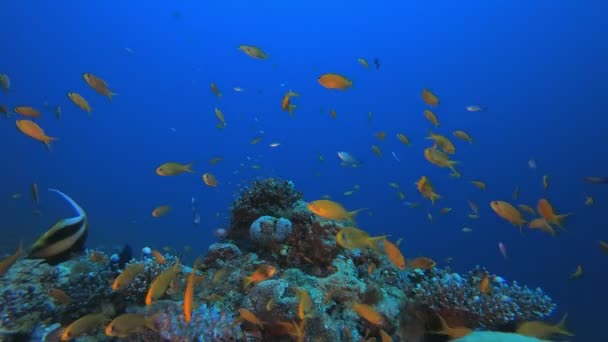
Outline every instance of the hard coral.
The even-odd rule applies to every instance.
[[[154,308],[155,313],[151,313],[155,319],[155,326],[158,330],[162,338],[166,341],[198,341],[202,342],[221,341],[236,341],[242,339],[243,334],[239,326],[234,324],[234,317],[226,312],[221,312],[217,306],[202,304],[195,309],[192,314],[192,318],[190,322],[185,322],[183,315],[183,309],[180,302],[165,302]]]
[[[58,318],[58,314],[53,308],[53,302],[46,292],[50,288],[58,286],[60,281],[57,269],[39,260],[21,259],[14,264],[0,279],[0,338],[14,334],[31,332],[37,324],[41,322],[48,323]]]
[[[231,227],[227,234],[227,239],[240,240],[246,240],[249,236],[249,227],[255,220],[261,216],[268,215],[278,217],[284,217],[290,219],[292,206],[304,197],[301,192],[296,191],[292,182],[272,178],[268,178],[263,180],[254,182],[251,187],[245,189],[234,202],[232,208]]]
[[[278,218],[266,215],[257,219],[252,223],[249,231],[251,240],[258,245],[265,246],[275,243],[284,241],[289,236],[292,231],[292,222],[284,217]]]
[[[405,287],[409,298],[427,307],[436,314],[440,314],[451,326],[466,326],[473,329],[484,329],[497,330],[502,327],[520,321],[538,320],[551,314],[555,306],[551,299],[540,289],[533,290],[519,285],[515,282],[508,284],[502,281],[495,283],[490,293],[484,294],[478,289],[482,274],[487,272],[476,268],[463,277],[436,268],[431,271],[422,272],[418,270],[407,272],[410,280]],[[502,279],[497,276],[493,279]]]

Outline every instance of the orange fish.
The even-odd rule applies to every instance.
[[[433,140],[434,143],[439,149],[448,154],[455,154],[455,146],[451,140],[445,136],[440,134],[436,134],[431,131],[430,133],[429,131],[429,136],[424,139],[431,140]]]
[[[57,302],[64,305],[69,304],[72,300],[63,290],[55,288],[50,288],[48,291],[48,295],[52,298]]]
[[[382,329],[380,329],[380,333],[381,339],[382,342],[392,342],[392,340],[391,336]]]
[[[563,228],[562,220],[567,217],[571,215],[570,213],[566,214],[556,214],[552,206],[547,199],[541,198],[537,205],[537,210],[542,217],[548,222],[556,225],[561,228]]]
[[[319,84],[328,89],[332,89],[345,90],[352,87],[352,81],[343,76],[338,74],[328,73],[321,75],[318,79]]]
[[[153,301],[159,298],[164,295],[171,282],[174,280],[181,271],[181,265],[178,261],[171,267],[166,269],[159,274],[151,283],[149,288],[145,299],[145,303],[147,306],[151,305]]]
[[[156,218],[166,215],[171,209],[172,208],[168,205],[162,205],[157,207],[152,211],[151,215]]]
[[[146,316],[142,314],[130,313],[125,313],[115,318],[106,326],[105,333],[107,336],[116,337],[127,337],[130,335],[142,332],[146,328],[156,331],[155,322],[155,316]]]
[[[210,85],[211,90],[216,97],[220,98],[222,97],[222,93],[219,90],[217,86],[214,82],[211,82]]]
[[[384,245],[385,251],[387,254],[387,256],[392,263],[398,268],[402,270],[404,270],[406,266],[406,262],[404,257],[398,247],[391,242],[386,239],[384,239]]]
[[[47,136],[42,128],[32,121],[28,120],[17,120],[16,123],[18,129],[24,134],[36,140],[40,141],[44,143],[49,150],[50,148],[50,143],[55,140],[58,140],[58,138]]]
[[[440,321],[441,325],[441,330],[436,334],[441,334],[449,336],[452,339],[458,339],[468,335],[472,333],[474,331],[471,329],[463,326],[461,327],[453,327],[453,328],[449,326],[442,316],[438,315],[437,315]]]
[[[0,277],[4,275],[13,265],[24,253],[24,252],[22,244],[21,242],[15,253],[12,255],[6,257],[0,261]]]
[[[88,113],[90,113],[92,110],[87,100],[79,94],[74,92],[68,92],[68,98],[77,106],[81,109]]]
[[[41,113],[39,111],[32,107],[28,106],[19,106],[14,108],[14,112],[21,115],[28,117],[34,118],[38,118],[41,117]]]
[[[504,201],[500,201],[496,200],[490,202],[490,206],[498,216],[508,221],[512,224],[520,227],[520,230],[526,222],[523,218],[519,210],[514,207],[509,203]]]
[[[336,240],[337,244],[344,248],[349,249],[363,249],[368,247],[373,249],[379,251],[377,244],[380,240],[383,240],[387,237],[385,236],[370,237],[369,234],[362,230],[352,227],[345,227],[340,230],[336,235]]]
[[[217,179],[213,174],[209,173],[205,173],[202,177],[205,184],[210,187],[216,187],[218,183]]]
[[[525,204],[520,204],[519,203],[518,208],[524,212],[526,212],[531,215],[536,215],[536,214],[535,210],[531,207]]]
[[[528,227],[528,228],[533,229],[539,229],[550,234],[550,235],[555,236],[556,234],[555,230],[551,227],[551,226],[545,219],[541,217],[542,218],[536,218],[529,222]]]
[[[557,324],[553,325],[548,324],[541,321],[537,321],[525,322],[520,325],[516,330],[518,334],[541,339],[546,339],[551,337],[556,334],[570,336],[574,336],[574,334],[567,330],[565,326],[565,321],[567,317],[567,313]]]
[[[421,96],[423,100],[427,105],[432,106],[438,106],[440,102],[438,98],[433,92],[426,88],[425,87],[422,91]]]
[[[379,157],[382,157],[382,152],[379,146],[373,144],[371,147],[373,152]]]
[[[582,277],[583,275],[583,269],[581,265],[578,265],[576,269],[573,273],[570,274],[569,278],[572,279],[577,279]]]
[[[347,212],[346,210],[341,204],[330,200],[316,200],[308,203],[307,208],[313,213],[324,218],[337,221],[349,221],[350,223],[354,223],[354,219],[357,214],[361,211],[367,208],[356,209],[358,210]]]
[[[435,145],[434,147],[425,149],[424,152],[425,159],[431,163],[442,168],[448,168],[452,171],[451,176],[455,178],[458,178],[462,175],[455,169],[455,165],[458,164],[458,161],[450,160],[446,153],[440,150],[437,150]]]
[[[491,291],[491,287],[489,274],[488,276],[487,272],[481,280],[479,286],[480,291],[484,294],[489,294]]]
[[[396,138],[403,144],[409,146],[411,145],[410,141],[408,137],[401,133],[397,133]]]
[[[300,320],[304,320],[313,316],[313,303],[309,293],[305,289],[297,288],[296,290],[299,301],[298,310],[298,317]]]
[[[238,49],[250,57],[255,59],[264,60],[269,58],[269,55],[266,53],[260,48],[255,46],[249,45],[239,45]]]
[[[352,308],[360,317],[371,323],[375,325],[383,325],[385,321],[382,315],[375,310],[372,306],[365,304],[354,304]]]
[[[276,272],[276,268],[271,265],[261,265],[249,276],[245,277],[243,280],[244,288],[252,284],[256,284],[269,278],[273,277]]]
[[[294,111],[297,107],[291,103],[291,98],[294,97],[299,96],[299,94],[290,90],[284,95],[284,96],[282,100],[281,105],[282,110],[287,112],[292,116],[294,115]]]
[[[486,184],[483,182],[478,180],[474,180],[470,182],[476,187],[481,190],[485,190],[486,188]]]
[[[69,341],[78,337],[94,329],[107,323],[109,319],[105,314],[101,313],[95,313],[86,315],[76,320],[67,326],[62,332],[60,340],[63,341]]]
[[[118,94],[112,92],[108,87],[107,83],[102,79],[90,73],[83,73],[82,77],[88,85],[98,93],[107,97],[111,101],[113,96],[118,95]]]
[[[266,323],[258,319],[256,315],[247,309],[241,308],[239,309],[238,309],[240,316],[235,320],[240,321],[246,321],[248,322],[256,325],[263,329],[263,325],[266,324]]]
[[[195,173],[192,169],[194,163],[184,164],[173,162],[167,162],[157,167],[155,171],[157,175],[162,176],[174,176],[186,172],[191,173]]]
[[[424,110],[423,115],[424,113],[425,118],[436,127],[439,127],[440,125],[439,121],[435,113],[429,110]]]
[[[287,334],[291,335],[291,336],[295,337],[296,342],[304,342],[306,324],[308,320],[302,320],[298,323],[293,321],[287,322],[282,321],[277,323],[277,325],[285,330]]]
[[[434,192],[434,189],[428,178],[425,176],[423,176],[415,183],[418,191],[422,194],[423,197],[428,199],[432,201],[433,206],[436,200],[441,198],[442,197],[438,194]]]
[[[453,135],[458,138],[466,142],[471,143],[473,142],[473,140],[469,134],[464,131],[460,130],[458,130],[453,132]]]
[[[151,252],[157,262],[157,263],[162,264],[166,264],[166,261],[164,257],[160,252],[156,250],[152,250],[152,252]]]
[[[114,292],[121,291],[130,285],[140,272],[141,273],[144,269],[144,263],[134,263],[136,264],[131,264],[125,267],[124,271],[117,276],[114,281],[112,285],[112,289]]]
[[[411,268],[427,269],[431,269],[436,266],[436,262],[432,259],[425,257],[418,257],[410,261],[408,266]]]
[[[184,316],[185,321],[189,323],[192,317],[192,312],[194,305],[194,298],[193,300],[194,293],[194,289],[197,283],[203,280],[203,276],[199,276],[195,273],[199,263],[200,263],[200,259],[197,259],[190,273],[187,277],[186,282],[186,289],[185,289],[183,306]]]
[[[386,131],[378,131],[375,135],[377,139],[382,140],[384,140],[385,139],[387,134]]]

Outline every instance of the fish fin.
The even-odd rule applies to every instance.
[[[185,164],[184,170],[185,172],[194,173],[193,169],[192,168],[194,163],[192,163],[194,162],[190,163],[186,165]]]
[[[385,234],[384,236],[370,237],[367,242],[368,242],[369,247],[375,250],[376,251],[381,252],[381,250],[378,246],[378,242],[385,240],[387,236]]]
[[[253,283],[253,281],[250,276],[247,276],[243,278],[243,288],[247,288],[249,285]]]
[[[162,313],[160,312],[158,312],[154,314],[145,318],[145,326],[150,329],[156,332],[159,332],[159,327],[157,327],[156,323],[158,320],[158,319]]]
[[[354,224],[355,222],[355,217],[359,212],[364,210],[368,210],[370,208],[359,208],[359,209],[352,211],[348,212],[347,215],[347,219],[349,222]]]
[[[117,96],[120,95],[120,94],[112,92],[109,92],[107,95],[108,98],[111,102],[113,97],[113,96]]]
[[[567,329],[565,325],[565,322],[568,315],[568,313],[566,313],[562,318],[555,326],[556,329],[557,327],[557,331],[560,335],[561,334],[569,336],[574,336],[574,334],[568,330]]]

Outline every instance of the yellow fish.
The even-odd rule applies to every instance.
[[[341,204],[327,199],[318,200],[308,203],[307,208],[316,215],[320,216],[327,219],[338,221],[349,221],[350,223],[354,223],[354,217],[361,211],[367,208],[356,209],[358,210],[347,212],[346,210]]]
[[[345,227],[339,231],[336,235],[336,242],[342,247],[348,249],[363,249],[368,247],[380,252],[380,249],[377,244],[380,241],[384,240],[387,237],[385,236],[370,237],[369,234],[362,230],[352,227]]]

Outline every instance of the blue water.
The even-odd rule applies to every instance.
[[[604,221],[608,187],[583,184],[582,176],[608,176],[603,134],[608,126],[603,114],[608,106],[605,81],[608,77],[607,5],[599,1],[379,1],[239,1],[53,2],[27,0],[0,2],[1,39],[0,72],[11,76],[12,92],[0,95],[0,103],[10,108],[21,104],[37,107],[61,105],[64,112],[59,122],[48,109],[38,123],[57,140],[50,151],[17,131],[13,118],[0,120],[2,174],[0,204],[4,225],[0,250],[11,252],[21,239],[29,243],[59,218],[70,214],[68,206],[52,193],[41,191],[40,216],[35,216],[28,192],[31,183],[63,190],[81,204],[90,215],[91,229],[88,245],[115,249],[127,242],[137,248],[170,246],[178,252],[187,244],[198,254],[214,241],[213,229],[229,225],[229,207],[237,190],[257,177],[277,176],[292,180],[309,201],[328,194],[349,208],[370,207],[373,214],[361,213],[357,223],[371,233],[405,238],[401,247],[406,256],[431,255],[443,266],[445,257],[454,257],[450,267],[462,273],[479,263],[498,275],[532,286],[542,286],[559,304],[554,320],[568,311],[568,324],[580,341],[593,340],[608,302],[604,289],[606,256],[597,247],[597,240],[608,239]],[[509,200],[516,185],[522,189],[519,203],[534,204],[546,195],[559,211],[576,213],[567,220],[568,231],[554,238],[536,231],[521,233],[490,210],[489,200]],[[442,100],[436,112],[442,125],[435,131],[448,135],[461,128],[473,135],[473,145],[456,141],[462,179],[456,180],[424,159],[422,151],[430,142],[424,139],[431,127],[421,114],[426,107],[419,95],[423,87],[431,88]],[[326,72],[344,73],[355,85],[346,92],[329,91],[316,83],[319,75]],[[154,168],[166,161],[195,162],[196,174],[158,178]],[[80,77],[86,71],[104,78],[117,95],[112,102],[92,91]],[[417,193],[413,183],[425,174],[443,197],[434,208]],[[340,168],[336,151],[350,151],[363,161],[363,168]],[[241,44],[261,46],[271,57],[264,61],[250,59],[236,48]],[[80,92],[94,107],[91,117],[69,102],[66,92]],[[289,88],[297,92],[295,118],[280,110],[280,100]],[[424,207],[412,210],[396,199],[388,182],[398,182],[410,202],[422,202]],[[159,204],[171,204],[173,212],[155,220],[149,212]],[[218,188],[205,187],[199,175],[210,171],[220,179]],[[480,205],[481,218],[475,222],[468,219],[468,198]],[[381,59],[381,70],[361,68],[356,58]],[[202,224],[192,227],[191,198],[198,200]],[[225,112],[227,128],[217,131],[214,106]],[[411,148],[401,145],[394,136],[402,131],[414,142]],[[567,277],[581,263],[586,275],[575,282]],[[488,107],[487,111],[472,114],[463,108],[474,103]],[[473,179],[484,180],[489,186],[484,193],[468,183]],[[550,190],[544,195],[541,183],[542,174],[550,174]],[[507,245],[509,257],[506,261],[497,250],[499,240]],[[208,87],[214,81],[224,95],[218,100]],[[349,198],[341,195],[357,183],[362,189]],[[593,195],[597,205],[584,207],[584,195]],[[371,144],[379,145],[385,154],[380,158],[371,152]],[[264,140],[256,146],[248,142],[264,130]],[[388,138],[380,143],[373,133],[386,129]],[[219,165],[209,166],[207,161],[217,155],[225,157]],[[437,213],[440,207],[453,207],[453,212],[445,217]],[[526,163],[533,156],[539,167],[533,171]],[[327,114],[331,107],[339,113],[336,121]],[[19,201],[10,197],[17,191],[25,194]],[[465,225],[474,229],[469,235],[460,231]],[[275,150],[267,146],[272,141],[282,142]],[[400,163],[391,158],[392,150],[400,156]],[[427,211],[433,214],[435,223],[428,222]]]

